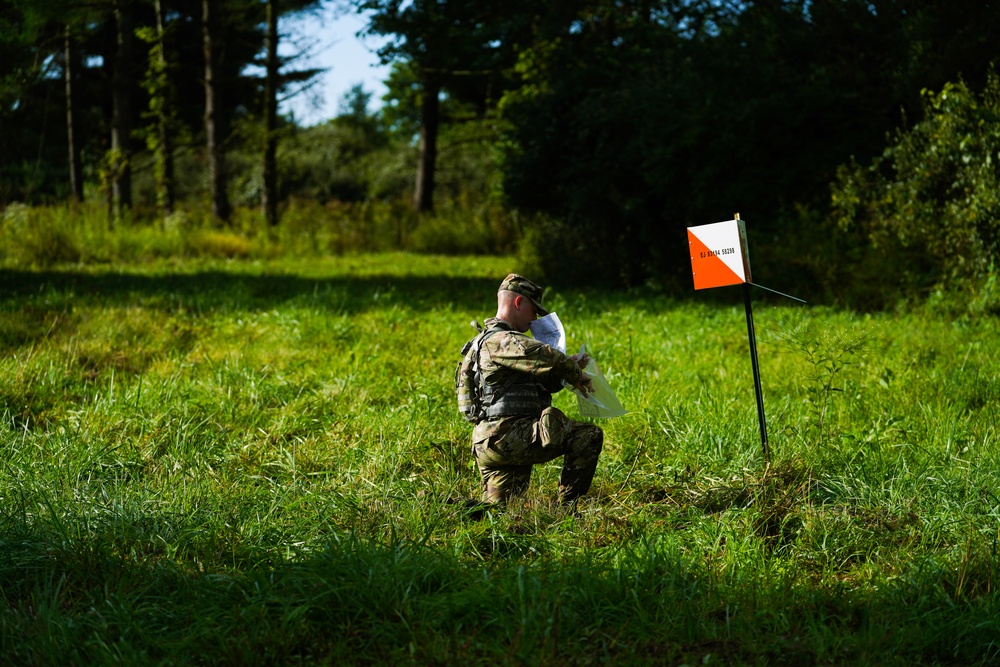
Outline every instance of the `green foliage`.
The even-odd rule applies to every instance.
[[[992,302],[991,292],[996,265],[1000,262],[1000,143],[1000,80],[993,74],[981,94],[974,93],[963,83],[948,84],[938,93],[926,92],[923,119],[907,129],[897,130],[885,152],[865,167],[856,163],[841,168],[833,189],[834,219],[842,232],[855,240],[855,263],[867,266],[862,276],[881,275],[881,281],[867,288],[884,303],[938,289],[959,302],[957,307],[978,299]]]
[[[840,377],[846,369],[865,354],[870,334],[865,331],[808,331],[814,324],[807,321],[798,323],[796,327],[780,331],[778,338],[802,355],[811,367],[811,371],[805,376],[807,395],[805,402],[812,414],[810,437],[821,446],[826,445],[827,433],[823,425],[834,395],[844,390]]]
[[[321,125],[291,132],[279,148],[279,168],[283,195],[294,201],[288,210],[304,207],[308,199],[329,206],[349,205],[359,208],[386,206],[405,219],[411,216],[398,203],[411,200],[417,155],[412,139],[391,126],[392,116],[384,110],[374,113],[367,112],[367,96],[358,87],[342,100],[341,115]],[[441,211],[419,224],[424,230],[411,247],[432,252],[508,252],[521,236],[501,220],[510,216],[502,211],[495,194],[499,188],[499,176],[494,159],[495,123],[487,119],[475,119],[467,113],[442,129],[438,142],[437,192]],[[406,233],[390,235],[389,240],[401,244]],[[459,104],[444,105],[456,114],[462,112]],[[403,219],[399,225],[410,229],[414,224]]]
[[[984,84],[999,15],[989,3],[969,3],[957,12],[949,0],[927,0],[911,7],[892,1],[726,3],[710,2],[408,2],[355,0],[346,5],[371,12],[366,32],[387,37],[381,56],[393,65],[383,110],[369,111],[370,95],[359,87],[347,95],[336,119],[316,128],[283,127],[278,162],[281,206],[295,217],[307,209],[316,219],[295,218],[287,229],[265,234],[245,211],[231,233],[244,236],[251,256],[273,256],[286,252],[348,252],[353,248],[414,248],[429,252],[505,251],[524,238],[519,253],[539,274],[574,285],[589,281],[689,288],[683,227],[724,219],[739,211],[750,223],[758,276],[800,296],[874,309],[929,295],[940,308],[956,300],[977,314],[996,311],[990,217],[990,124],[988,99],[977,101],[984,125],[978,138],[962,128],[972,116],[921,140],[972,160],[982,173],[939,165],[925,169],[925,183],[865,211],[835,233],[821,223],[828,209],[828,184],[851,155],[862,166],[878,153],[900,110],[922,123],[919,89],[941,90],[960,73],[972,89]],[[170,247],[197,254],[203,241],[139,238],[133,233],[168,196],[165,143],[176,143],[176,197],[186,216],[201,225],[206,170],[198,151],[203,122],[202,97],[201,37],[197,5],[168,5],[163,45],[142,54],[134,69],[147,75],[133,106],[166,113],[173,129],[165,140],[147,131],[147,151],[115,156],[106,153],[106,110],[113,78],[100,75],[96,62],[111,63],[115,20],[110,4],[16,1],[0,20],[0,201],[55,202],[67,196],[62,55],[68,38],[81,60],[73,99],[90,199],[128,167],[135,181],[130,243],[102,249],[78,246],[72,226],[32,249],[4,250],[30,264],[115,256],[159,244],[158,257]],[[227,89],[217,116],[236,132],[227,135],[228,190],[237,209],[258,207],[261,194],[260,82],[248,65],[262,50],[263,2],[227,2],[223,27],[227,50],[218,79]],[[437,181],[439,214],[426,220],[390,219],[412,195],[423,89],[442,89]],[[893,230],[911,214],[925,222],[937,218],[958,231],[943,244],[924,231],[904,241]],[[922,167],[916,138],[881,158],[881,170]],[[880,186],[875,174],[842,185],[839,218],[851,217],[851,199]],[[151,5],[138,3],[134,15],[139,36],[153,44]],[[948,102],[926,102],[931,115],[947,115],[966,93],[954,84]],[[282,82],[294,87],[312,74],[284,70]],[[337,201],[358,208],[358,222],[339,217]],[[292,13],[319,3],[296,1],[281,7]]]
[[[385,83],[388,92],[383,97],[383,106],[381,113],[389,130],[404,141],[410,142],[419,135],[420,124],[421,92],[419,79],[414,64],[410,61],[404,60],[393,63]],[[447,99],[444,104],[448,104]]]
[[[665,255],[670,230],[662,223],[664,174],[651,169],[655,151],[673,146],[662,135],[669,127],[653,116],[638,122],[624,120],[638,109],[655,109],[664,77],[657,74],[657,66],[640,54],[671,51],[668,31],[654,32],[636,16],[624,17],[614,25],[622,36],[620,45],[607,44],[600,24],[583,23],[576,35],[541,43],[522,54],[518,67],[524,85],[505,96],[499,109],[506,122],[501,142],[503,189],[511,204],[529,213],[542,214],[546,226],[529,237],[544,274],[571,283],[603,281],[615,284],[635,284],[654,273],[653,266],[670,264]],[[577,67],[583,59],[589,67]]]
[[[337,255],[355,252],[372,252],[403,248],[415,222],[409,208],[399,204],[382,204],[375,202],[345,203],[332,201],[322,206],[308,199],[293,200],[282,216],[282,222],[277,231],[277,239],[281,252],[295,256],[299,255],[312,256]]]
[[[114,54],[116,17],[113,3],[86,3],[52,0],[42,3],[19,0],[5,3],[0,28],[0,206],[16,200],[32,204],[60,201],[67,195],[67,135],[65,119],[64,36],[68,28],[80,62],[74,86],[74,109],[79,119],[74,139],[82,152],[92,187],[100,185],[99,166],[106,148],[113,78],[109,73]],[[147,76],[142,86],[136,85],[128,101],[137,110],[167,111],[176,145],[189,149],[204,132],[204,61],[202,51],[201,3],[165,3],[164,51],[169,67],[163,71],[158,64],[159,48],[137,50],[136,59],[122,75]],[[251,66],[264,46],[264,4],[255,0],[226,0],[219,30],[225,45],[225,57],[220,60],[216,78],[225,89],[221,108],[215,110],[224,128],[233,128],[241,117],[259,107],[259,87]],[[155,42],[155,16],[151,2],[129,3],[139,38]],[[313,9],[320,4],[314,0],[277,3],[284,15]],[[281,82],[286,85],[303,84],[317,71],[285,72]],[[147,133],[147,140],[159,142]]]
[[[998,14],[985,6],[958,13],[946,1],[923,2],[916,9],[893,2],[621,3],[596,0],[576,5],[576,15],[553,15],[520,55],[516,71],[520,85],[504,96],[503,183],[511,205],[536,214],[558,234],[536,233],[534,253],[548,274],[574,283],[586,279],[624,285],[671,284],[683,279],[688,266],[684,227],[729,219],[736,211],[753,224],[754,237],[781,246],[774,252],[795,255],[814,253],[812,230],[800,230],[799,210],[826,213],[835,169],[853,156],[863,162],[878,154],[902,107],[915,116],[920,110],[916,92],[922,87],[938,87],[962,74],[977,82],[984,80],[989,55],[987,26],[995,27]],[[822,271],[809,274],[802,296],[825,296],[827,279]],[[784,241],[806,241],[796,247]]]
[[[384,179],[384,171],[389,163],[398,170],[397,156],[384,148],[384,141],[370,134],[366,127],[350,120],[338,118],[327,123],[296,132],[280,144],[278,154],[281,191],[292,197],[312,199],[322,204],[335,199],[344,202],[359,202],[369,198],[396,198],[406,191],[407,181]]]
[[[217,228],[205,209],[177,210],[164,220],[150,223],[129,215],[111,226],[106,208],[98,205],[35,207],[12,203],[0,215],[0,263],[10,266],[47,267],[78,263],[136,262],[159,258],[214,257],[240,258],[319,257],[408,249],[427,254],[494,254],[513,251],[520,237],[517,221],[497,206],[477,206],[457,200],[442,206],[437,215],[418,217],[405,201],[344,203],[335,200],[323,205],[309,199],[292,199],[285,209],[279,227],[267,226],[258,207],[235,209],[232,222],[225,230]]]
[[[520,238],[518,229],[510,214],[496,206],[471,207],[454,201],[445,206],[439,206],[434,215],[422,215],[407,240],[407,248],[414,251],[458,255],[509,253],[516,249]]]
[[[390,81],[390,96],[398,91],[404,94],[396,99],[406,108],[418,108],[416,90],[430,84],[442,87],[448,98],[461,103],[473,104],[483,109],[493,105],[506,87],[505,70],[515,63],[517,49],[530,38],[539,3],[522,0],[499,2],[487,0],[452,0],[441,2],[417,0],[403,4],[397,0],[351,0],[350,4],[360,13],[366,14],[369,21],[365,33],[388,38],[378,52],[384,63],[400,62]]]
[[[7,242],[3,244],[4,259],[11,259],[18,263],[30,266],[49,266],[62,263],[71,263],[80,259],[82,253],[77,240],[74,236],[70,222],[71,216],[64,213],[48,217],[40,210],[34,210],[22,204],[12,204],[5,209],[0,224],[0,236]]]

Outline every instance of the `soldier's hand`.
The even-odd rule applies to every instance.
[[[586,395],[594,392],[593,384],[591,379],[584,374],[577,383],[573,385],[574,389],[575,389]]]
[[[585,369],[590,360],[590,356],[585,353],[581,353],[570,356],[577,364],[581,369]]]

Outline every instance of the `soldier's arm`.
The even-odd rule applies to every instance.
[[[550,346],[525,336],[508,335],[500,337],[495,345],[489,345],[489,352],[492,362],[498,366],[516,371],[529,373],[536,376],[546,388],[553,386],[555,391],[563,380],[572,385],[578,384],[582,378],[582,371],[575,360]]]

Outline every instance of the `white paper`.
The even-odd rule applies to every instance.
[[[566,352],[566,335],[565,330],[558,316],[555,312],[551,312],[542,318],[535,319],[529,326],[531,332],[534,338],[543,343],[547,344],[565,354]]]

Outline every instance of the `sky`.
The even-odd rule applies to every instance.
[[[328,70],[316,78],[316,82],[310,89],[280,103],[280,112],[293,114],[300,126],[315,125],[336,116],[343,96],[355,85],[361,83],[367,92],[373,93],[369,109],[374,110],[381,105],[381,96],[387,91],[382,82],[388,75],[390,67],[380,65],[375,50],[385,41],[374,38],[359,39],[355,34],[367,24],[365,18],[354,13],[338,12],[329,7],[322,11],[291,20],[286,20],[279,24],[279,31],[283,36],[288,33],[286,48],[293,49],[292,42],[300,39],[313,56],[292,65],[293,69],[324,68]]]

